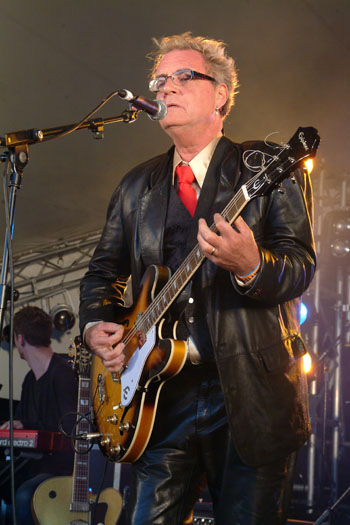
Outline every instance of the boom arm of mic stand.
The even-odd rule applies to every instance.
[[[21,188],[21,184],[23,171],[29,160],[29,155],[28,146],[34,144],[61,137],[76,130],[85,129],[90,129],[94,134],[95,138],[103,138],[104,125],[120,122],[129,123],[136,121],[139,112],[132,110],[125,110],[121,115],[113,117],[92,119],[76,124],[72,124],[40,130],[36,129],[30,129],[11,132],[0,138],[0,146],[7,146],[10,150],[5,154],[1,156],[0,161],[10,161],[12,165],[9,200],[9,218],[10,230],[6,234],[1,270],[0,285],[0,335],[2,332],[4,315],[4,311],[6,306],[6,291],[8,268],[8,248],[9,236],[12,235],[14,224],[14,215],[16,196],[17,191]]]
[[[95,135],[97,133],[102,134],[105,125],[120,122],[129,123],[133,122],[137,119],[139,112],[131,110],[125,110],[121,115],[113,117],[92,119],[76,124],[72,124],[49,128],[40,130],[36,128],[11,132],[0,137],[0,146],[12,148],[22,145],[31,145],[45,142],[52,139],[61,137],[78,130],[89,128]]]
[[[9,161],[12,165],[9,199],[9,227],[6,234],[0,280],[0,335],[2,331],[5,307],[6,307],[6,292],[8,268],[8,245],[12,235],[14,224],[14,215],[16,196],[17,191],[20,190],[23,171],[29,160],[28,146],[33,144],[42,143],[71,133],[81,129],[90,129],[94,134],[95,138],[103,138],[104,125],[120,122],[129,123],[136,121],[139,112],[134,110],[125,110],[121,115],[113,117],[92,119],[88,120],[88,118],[107,102],[116,93],[113,93],[94,109],[87,117],[77,124],[72,124],[40,130],[36,128],[11,132],[0,137],[0,146],[8,147],[8,152],[0,157],[0,161]]]

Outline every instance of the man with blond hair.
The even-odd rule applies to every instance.
[[[216,524],[275,525],[283,523],[283,503],[289,457],[309,438],[306,380],[300,364],[304,349],[299,333],[298,312],[299,298],[311,281],[315,268],[315,256],[311,222],[311,192],[309,178],[301,169],[295,172],[296,185],[289,180],[283,182],[284,194],[276,192],[250,202],[232,226],[219,214],[241,186],[253,176],[252,165],[262,164],[264,157],[274,153],[270,146],[260,141],[238,144],[223,136],[223,122],[233,105],[237,82],[234,60],[227,55],[225,43],[185,33],[156,40],[149,88],[167,107],[167,115],[159,123],[174,143],[168,152],[141,164],[127,174],[113,194],[104,231],[81,284],[81,325],[87,346],[100,357],[109,371],[118,373],[125,364],[123,327],[115,322],[117,309],[104,299],[113,295],[113,283],[121,276],[132,276],[133,298],[137,297],[142,276],[149,265],[165,265],[175,272],[197,241],[206,259],[170,309],[176,327],[174,337],[187,342],[186,364],[175,377],[166,382],[161,391],[153,431],[146,450],[132,466],[132,485],[130,499],[130,523],[141,525],[190,523],[194,505],[205,480],[211,493]],[[208,227],[214,220],[216,231]]]

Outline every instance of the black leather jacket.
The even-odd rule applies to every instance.
[[[252,230],[261,253],[261,268],[253,284],[247,287],[240,287],[231,274],[206,260],[196,274],[191,293],[194,300],[185,307],[185,316],[194,318],[190,328],[194,336],[204,319],[208,326],[213,345],[234,442],[241,457],[247,464],[256,465],[267,463],[288,454],[302,445],[309,435],[309,426],[306,379],[302,369],[300,357],[306,352],[299,331],[299,313],[300,297],[312,280],[316,265],[312,227],[312,193],[309,179],[303,170],[296,170],[294,182],[290,177],[282,183],[283,193],[277,191],[250,201],[241,214]],[[105,297],[113,295],[112,285],[118,276],[132,275],[134,298],[145,270],[151,264],[162,265],[162,246],[173,153],[172,148],[169,152],[143,163],[127,174],[112,196],[105,227],[87,272],[81,283],[81,298],[80,319],[82,328],[89,321],[101,319],[111,321],[115,319],[114,307],[104,304]],[[237,144],[223,137],[216,148],[205,179],[194,219],[204,217],[212,225],[214,212],[221,212],[236,192],[253,174],[242,161],[242,151],[249,149],[264,151],[269,150],[262,142]],[[196,244],[197,220],[188,242],[188,247]]]

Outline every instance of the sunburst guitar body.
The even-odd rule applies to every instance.
[[[125,334],[123,340],[126,345],[125,352],[127,365],[121,373],[111,374],[104,366],[100,358],[94,355],[92,365],[92,400],[97,428],[101,434],[100,447],[111,461],[132,462],[139,458],[148,442],[152,431],[160,392],[164,382],[177,374],[182,368],[186,360],[187,352],[185,342],[172,339],[161,339],[161,323],[157,324],[160,309],[149,308],[150,304],[154,304],[154,297],[160,289],[164,289],[169,278],[169,271],[166,267],[150,266],[145,274],[142,284],[142,289],[136,304],[132,309],[126,309],[124,317],[117,318],[117,322],[125,326]]]

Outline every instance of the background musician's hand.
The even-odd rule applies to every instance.
[[[100,322],[88,328],[87,328],[84,336],[84,340],[87,346],[97,355],[101,358],[104,365],[110,372],[117,372],[122,368],[125,358],[123,351],[125,346],[121,341],[124,330],[123,326],[114,323]]]
[[[24,427],[21,421],[19,420],[14,420],[13,423],[13,428],[16,429],[23,429]],[[9,429],[10,427],[10,423],[9,421],[5,421],[0,427],[0,429]]]
[[[252,231],[242,217],[238,217],[233,224],[234,228],[219,214],[215,214],[214,219],[219,235],[211,231],[204,219],[199,219],[199,227],[197,239],[203,252],[206,257],[217,265],[237,275],[245,275],[251,272],[260,263],[260,254]]]

